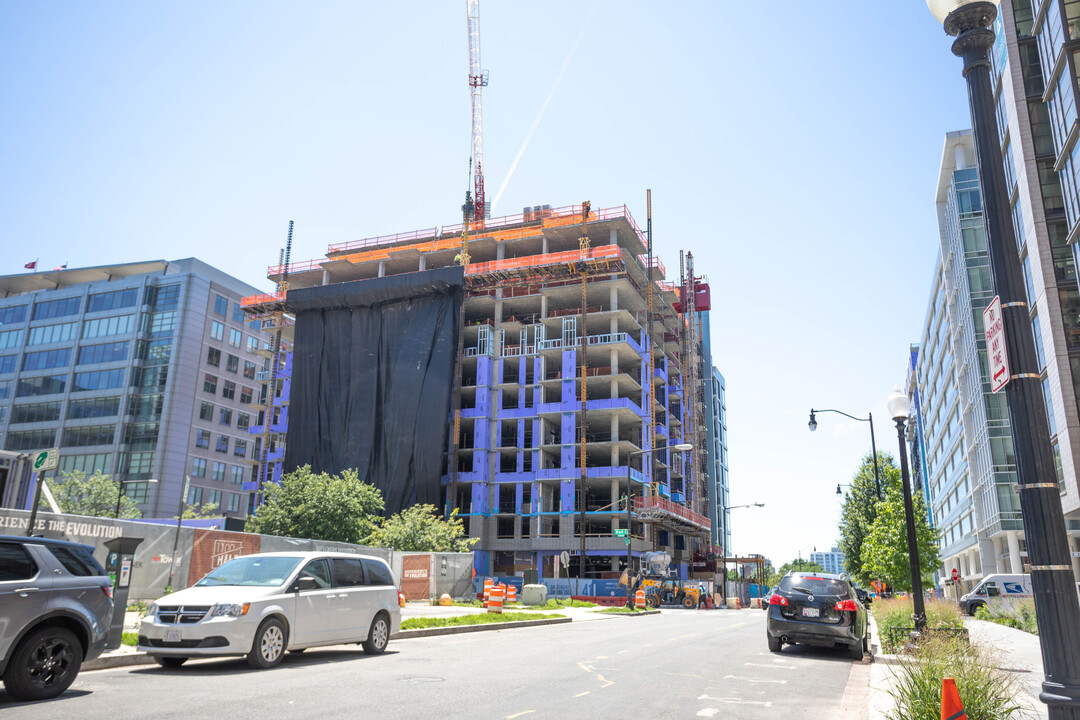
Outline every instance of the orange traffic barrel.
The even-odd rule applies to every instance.
[[[635,608],[641,610],[646,608],[646,594],[644,590],[638,589],[635,594]]]
[[[517,604],[517,596],[516,585],[510,584],[507,588],[506,602],[510,604]]]
[[[489,613],[502,614],[505,589],[500,585],[492,588],[489,594],[487,605],[487,612]]]
[[[941,711],[940,716],[941,720],[967,720],[967,716],[958,692],[954,678],[949,677],[943,678]]]
[[[489,596],[491,590],[494,586],[494,580],[491,578],[487,578],[484,580],[483,591],[483,606],[486,607],[488,606]]]

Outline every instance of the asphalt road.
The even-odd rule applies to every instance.
[[[0,715],[7,720],[70,718],[112,720],[158,718],[233,720],[277,718],[330,720],[334,718],[472,718],[510,719],[571,718],[836,718],[854,665],[845,652],[787,646],[779,656],[767,651],[764,613],[757,610],[673,611],[637,618],[616,617],[544,627],[393,641],[384,656],[368,657],[359,648],[345,647],[289,655],[278,669],[251,671],[241,659],[192,661],[177,671],[144,665],[81,673],[69,691],[54,700],[20,705],[0,691]]]

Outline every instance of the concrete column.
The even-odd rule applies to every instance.
[[[322,273],[322,285],[328,285],[329,283],[329,275],[328,271],[324,269]]]
[[[496,329],[502,323],[503,319],[503,301],[500,299],[496,299],[494,313],[494,320],[496,324]],[[501,294],[501,288],[496,292]]]
[[[504,243],[500,242],[497,246],[497,260],[501,260],[505,258],[505,247]]]
[[[1015,530],[1007,533],[1006,537],[1008,545],[1009,561],[1010,573],[1015,574],[1022,574],[1023,570],[1023,565],[1020,553],[1018,533]]]
[[[620,487],[619,480],[615,478],[612,478],[610,488],[610,501],[612,504],[610,509],[613,511],[618,511],[621,507],[619,502],[620,498]],[[616,517],[613,521],[613,527],[618,527],[618,518]]]
[[[609,237],[608,244],[617,244],[618,242],[617,231],[613,226],[609,232]]]
[[[419,258],[419,263],[418,267],[419,271],[424,271],[426,268],[426,255],[421,254]]]
[[[609,289],[609,300],[610,310],[618,310],[618,292],[617,287],[614,283]],[[614,229],[612,232],[614,233]]]
[[[543,235],[542,240],[542,253],[546,255],[549,251],[549,246],[547,237]]]
[[[378,268],[378,277],[385,277],[386,264],[385,261],[380,261]]]
[[[541,303],[540,318],[541,320],[547,318],[547,311],[548,299],[546,295],[541,295]]]
[[[609,364],[611,368],[610,395],[612,399],[618,398],[618,379],[617,377],[619,373],[618,364],[618,354],[616,350],[612,349],[609,355]]]
[[[609,333],[614,334],[619,332],[619,327],[617,317],[611,316],[609,324]]]

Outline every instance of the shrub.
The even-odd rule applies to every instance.
[[[940,637],[921,644],[913,655],[900,657],[897,664],[890,667],[894,682],[889,693],[894,702],[892,717],[901,717],[907,720],[940,720],[942,678],[954,677],[967,717],[971,720],[1003,720],[1021,716],[1032,709],[1023,702],[1021,691],[1013,676],[996,668],[994,660],[977,648],[955,640]]]
[[[1030,598],[1019,600],[1008,598],[996,598],[977,608],[975,615],[976,619],[989,621],[1015,628],[1034,634],[1038,634],[1034,600]]]
[[[138,633],[134,631],[122,631],[121,645],[138,646]]]
[[[913,612],[913,601],[909,598],[894,598],[882,600],[876,600],[871,608],[878,626],[879,639],[882,644],[882,650],[887,653],[895,653],[902,648],[901,638],[906,636],[902,629],[914,627]],[[927,631],[931,636],[936,629],[962,629],[963,625],[958,608],[955,603],[938,600],[928,600],[924,605],[927,618]]]

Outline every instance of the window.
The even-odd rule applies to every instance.
[[[20,379],[17,388],[16,397],[28,397],[64,393],[67,385],[67,375],[55,375]]]
[[[135,423],[124,425],[123,444],[128,445],[130,450],[139,451],[150,451],[155,449],[157,445],[159,423]]]
[[[217,378],[207,373],[204,377],[203,391],[212,394],[216,394],[217,386]]]
[[[55,421],[59,419],[61,402],[48,402],[46,403],[36,403],[24,405],[17,405],[12,408],[11,425],[27,423]]]
[[[199,418],[205,421],[212,421],[214,412],[214,404],[203,401],[201,402]]]
[[[243,482],[244,471],[243,467],[233,465],[230,470],[230,482],[233,484],[242,484]]]
[[[209,449],[211,433],[207,430],[199,430],[196,437],[196,442],[195,444],[196,448]]]
[[[241,307],[240,303],[233,303],[232,310],[232,319],[234,322],[243,323],[244,321],[244,314]]]
[[[119,415],[120,397],[110,397],[75,400],[71,400],[68,405],[67,416],[68,420],[104,417],[113,417]]]
[[[46,430],[36,430],[8,432],[4,447],[8,450],[24,451],[29,450],[39,450],[43,448],[50,448],[54,446],[56,431],[52,429]]]
[[[233,452],[234,456],[240,457],[242,458],[246,456],[247,446],[247,441],[243,439],[234,439],[234,448]],[[238,470],[240,468],[234,468]]]
[[[222,491],[218,490],[209,490],[207,499],[207,503],[215,505],[220,506],[221,500]]]
[[[223,317],[225,316],[228,309],[228,303],[227,299],[219,295],[215,295],[214,308],[214,313]]]
[[[158,366],[156,367],[145,367],[135,368],[132,378],[132,387],[146,388],[163,387],[167,384],[168,372],[168,366]]]
[[[259,348],[259,342],[257,338],[252,336],[246,336],[246,348],[248,352],[256,352]]]
[[[81,298],[75,297],[35,303],[32,316],[32,320],[41,320],[78,314],[81,306]]]
[[[249,429],[250,425],[250,414],[246,413],[238,413],[236,426],[238,429],[245,430]]]
[[[0,543],[0,581],[11,581],[28,580],[36,576],[38,571],[36,565],[22,546],[14,543]]]
[[[226,453],[228,452],[229,440],[228,436],[219,434],[217,438],[216,448],[215,449],[217,452]]]
[[[70,341],[77,336],[78,323],[63,323],[63,324],[43,326],[30,329],[27,339],[27,345],[30,346]]]
[[[211,347],[207,351],[207,355],[206,364],[213,367],[219,367],[221,359],[221,350]]]
[[[253,389],[242,385],[241,390],[240,401],[244,404],[251,404],[253,397]]]
[[[254,380],[255,379],[257,367],[255,363],[250,361],[245,361],[244,366],[243,377]]]
[[[177,307],[179,303],[179,298],[180,284],[170,284],[172,285],[154,286],[147,287],[146,294],[146,304],[150,305],[154,310],[162,310],[173,309]]]
[[[231,381],[224,381],[221,394],[223,398],[230,399],[235,399],[236,383]]]
[[[214,462],[212,468],[212,480],[217,481],[224,481],[226,464],[223,462]]]
[[[139,419],[154,419],[158,418],[162,415],[164,395],[157,394],[153,395],[140,395],[130,396],[127,414],[135,417]]]
[[[0,332],[0,349],[6,349],[20,346],[22,341],[22,330],[9,330],[11,331]]]
[[[232,420],[232,415],[233,411],[231,409],[221,408],[220,413],[219,424],[224,425],[231,426]]]
[[[189,489],[187,501],[188,505],[199,505],[202,503],[203,493],[203,488],[197,487],[191,487]],[[205,461],[203,461],[203,471],[205,474]],[[203,477],[203,475],[198,475],[198,477]],[[194,471],[192,475],[195,475]]]
[[[82,577],[88,577],[101,575],[105,572],[96,562],[88,549],[81,546],[68,546],[46,545],[50,552],[71,575]]]
[[[83,325],[82,339],[88,339],[120,335],[132,332],[135,326],[135,320],[134,315],[123,315],[119,316],[90,320],[86,320]]]
[[[206,466],[207,462],[206,459],[200,458],[193,458],[191,474],[194,477],[204,478],[206,474]],[[192,504],[189,493],[189,504]],[[201,489],[200,491],[200,501],[201,499]],[[196,488],[192,488],[193,491]]]
[[[128,356],[128,350],[130,343],[126,341],[84,346],[80,348],[77,360],[77,365],[126,361]]]
[[[241,495],[236,493],[229,493],[228,496],[228,508],[227,508],[229,512],[238,512],[240,503]]]
[[[23,358],[23,371],[29,371],[68,367],[70,365],[71,353],[71,348],[26,353]]]
[[[109,473],[111,453],[99,453],[96,454],[64,455],[60,457],[58,469],[59,473],[79,471],[91,476],[94,472]]]
[[[12,307],[0,308],[0,326],[11,324],[20,324],[25,322],[27,306],[26,305]]]
[[[331,581],[330,568],[327,559],[320,559],[311,560],[303,569],[300,574],[300,577],[309,577],[314,579],[318,589],[331,588]]]
[[[360,586],[364,585],[364,573],[359,559],[343,558],[332,558],[336,586],[341,587]]]
[[[236,329],[230,329],[229,332],[230,336],[229,340],[229,344],[235,347],[241,347],[243,335],[241,331]]]
[[[140,340],[138,348],[138,359],[146,361],[151,364],[167,364],[171,357],[171,353],[172,343],[171,339],[165,338],[166,339],[146,340]]]
[[[86,426],[74,428],[65,428],[62,434],[61,447],[77,447],[107,445],[112,445],[115,435],[115,425],[100,425],[98,426]]]
[[[138,300],[139,291],[136,287],[131,289],[121,290],[98,294],[90,294],[88,301],[87,312],[96,312],[117,309],[126,308],[135,306]]]
[[[212,321],[211,326],[211,338],[218,340],[223,340],[225,327],[223,323],[216,321]]]
[[[14,373],[17,367],[17,355],[7,355],[5,356],[0,356],[0,374]]]
[[[363,559],[362,561],[367,579],[367,584],[376,586],[383,585],[387,585],[394,586],[394,582],[392,574],[385,564],[375,560]]]
[[[97,371],[75,373],[72,391],[84,391],[115,388],[122,387],[124,383],[125,369],[116,369],[115,370]]]
[[[226,369],[227,371],[233,373],[237,373],[239,369],[239,358],[234,355],[230,354],[227,356]]]
[[[141,321],[141,326],[140,331],[144,333],[149,333],[152,337],[170,336],[175,326],[176,318],[176,311],[166,311],[168,312],[150,313],[143,313]]]

